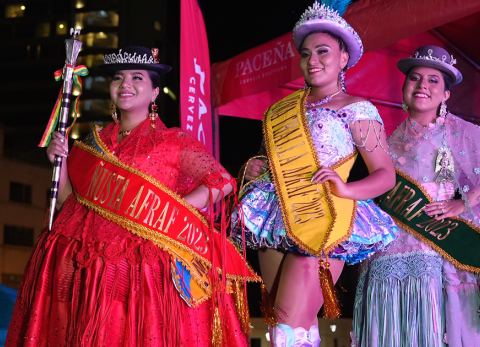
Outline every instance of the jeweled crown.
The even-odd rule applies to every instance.
[[[152,48],[152,53],[148,54],[146,53],[142,54],[137,52],[126,52],[121,49],[117,53],[105,54],[104,57],[104,64],[154,64],[159,63],[158,58],[158,49],[155,57],[155,52]]]
[[[428,53],[426,55],[422,55],[421,51],[416,50],[412,56],[412,58],[425,60],[434,61],[445,63],[450,65],[453,66],[457,63],[456,59],[451,55],[443,54],[439,56],[438,57],[434,55],[434,50],[432,49],[428,49],[426,53]]]
[[[338,23],[346,28],[351,28],[349,24],[343,19],[338,11],[330,7],[323,4],[319,4],[316,0],[312,6],[307,7],[307,8],[301,16],[295,25],[293,30],[301,26],[305,23],[312,20],[321,19],[327,20]]]
[[[300,18],[296,23],[292,31],[292,37],[298,50],[304,38],[309,34],[316,31],[326,31],[341,38],[346,45],[350,55],[348,67],[355,65],[363,54],[363,45],[361,39],[357,33],[341,15],[345,12],[350,0],[332,0],[327,4],[316,1],[304,11]]]

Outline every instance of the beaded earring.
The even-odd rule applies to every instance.
[[[152,101],[151,106],[150,104],[151,111],[149,114],[150,124],[152,128],[154,128],[156,127],[155,122],[158,116],[157,109],[158,111],[158,107],[155,102],[156,101]]]
[[[404,112],[408,112],[408,106],[403,100],[402,102],[402,106],[401,104],[402,109]]]
[[[445,100],[443,100],[440,105],[439,116],[444,118],[445,116],[446,118],[447,112],[448,114],[447,107]]]
[[[346,92],[345,74],[345,73],[344,69],[343,71],[342,69],[339,74],[339,83],[342,91],[345,92]]]

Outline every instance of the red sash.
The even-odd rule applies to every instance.
[[[95,149],[80,142],[76,142],[71,152],[69,160],[69,176],[78,201],[107,219],[121,226],[134,234],[151,241],[170,255],[188,269],[191,275],[190,291],[187,303],[194,306],[210,297],[212,291],[209,274],[212,264],[222,264],[217,269],[218,273],[225,271],[228,287],[232,288],[232,281],[259,281],[260,279],[248,265],[245,260],[229,240],[225,241],[225,237],[211,227],[200,213],[179,196],[152,177],[119,161],[113,154],[106,152],[102,153]]]

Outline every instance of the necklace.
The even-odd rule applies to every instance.
[[[307,108],[315,108],[325,104],[331,101],[333,97],[334,97],[339,94],[342,90],[340,89],[338,90],[332,94],[326,96],[321,99],[308,103],[306,105]]]
[[[129,135],[130,135],[131,131],[132,130],[119,130],[118,134],[121,136],[125,137]]]
[[[436,155],[435,156],[434,181],[439,184],[447,182],[455,183],[455,169],[453,156],[447,138],[447,131],[445,122],[446,118],[444,117],[435,119],[435,123],[431,123],[427,126],[422,126],[408,118],[407,120],[407,124],[414,136],[413,138],[408,138],[406,130],[403,137],[404,142],[410,142],[416,144],[411,148],[415,148],[419,143],[425,141],[430,140],[434,131],[441,131],[441,142],[437,149]],[[420,130],[416,129],[420,127]]]

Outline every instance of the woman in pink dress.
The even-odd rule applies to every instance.
[[[141,47],[127,47],[105,57],[102,70],[111,75],[110,93],[113,104],[112,115],[115,121],[102,129],[96,129],[81,143],[76,143],[69,155],[67,142],[56,132],[46,152],[51,162],[56,154],[68,161],[68,170],[62,170],[57,216],[51,232],[42,233],[27,267],[7,337],[7,346],[206,346],[216,345],[247,346],[248,317],[243,288],[245,279],[259,280],[225,236],[211,228],[210,211],[213,203],[232,191],[231,177],[201,144],[178,129],[167,129],[157,116],[155,100],[158,95],[160,76],[171,69],[168,65],[160,64],[157,57],[158,50]]]
[[[381,207],[386,207],[400,227],[397,237],[386,250],[382,250],[365,263],[358,285],[354,313],[353,346],[378,347],[401,347],[405,346],[454,347],[480,346],[480,320],[479,316],[480,296],[480,252],[480,148],[479,144],[480,128],[448,112],[446,102],[450,96],[452,87],[462,81],[462,74],[455,66],[455,59],[443,48],[436,46],[424,46],[416,49],[411,57],[400,60],[397,67],[406,75],[403,90],[404,107],[410,116],[401,123],[388,140],[397,171],[397,187],[382,200]],[[397,200],[402,190],[409,193]],[[388,201],[396,202],[393,208]]]

